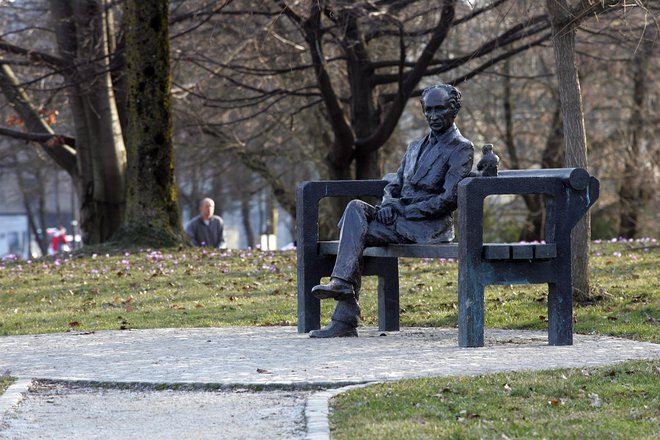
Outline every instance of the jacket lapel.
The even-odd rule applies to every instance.
[[[455,125],[454,125],[439,137],[435,145],[426,148],[419,160],[419,165],[412,176],[411,183],[416,184],[427,175],[431,168],[442,167],[449,158],[455,146],[455,141],[457,137],[458,131]]]
[[[404,171],[404,178],[408,176],[412,177],[415,173],[415,171],[421,147],[426,140],[428,136],[427,136],[412,142],[407,153],[406,165]]]

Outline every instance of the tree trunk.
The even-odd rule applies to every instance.
[[[587,149],[583,110],[576,58],[575,45],[575,36],[576,32],[574,18],[568,13],[569,8],[566,0],[546,0],[547,9],[551,19],[555,60],[563,120],[566,156],[565,161],[566,167],[578,167],[587,168]],[[588,212],[574,228],[571,235],[572,249],[572,267],[573,297],[576,302],[585,302],[590,296],[588,267],[589,257],[590,225],[590,216]]]
[[[564,155],[562,152],[563,126],[559,101],[557,100],[556,106],[552,118],[551,126],[542,155],[541,168],[561,168],[564,162]],[[531,241],[545,239],[546,213],[547,215],[546,206],[543,202],[543,197],[539,195],[528,195],[524,197],[529,211],[526,221],[526,225],[521,234],[520,240],[525,241]]]
[[[83,241],[87,244],[100,243],[109,240],[121,225],[125,202],[126,154],[114,96],[109,68],[109,31],[104,0],[88,0],[77,2],[65,0],[50,0],[60,55],[69,66],[63,72],[69,91],[69,101],[75,125],[78,170],[81,177],[79,196],[81,205],[80,212]]]
[[[155,246],[166,246],[185,242],[177,200],[173,160],[172,122],[170,92],[171,81],[168,26],[169,4],[167,0],[144,2],[129,0],[125,4],[124,14],[125,26],[128,95],[127,118],[127,130],[129,165],[127,187],[126,221],[121,233],[120,241],[133,244],[137,243]]]
[[[380,122],[380,116],[374,104],[374,95],[373,86],[371,82],[374,72],[363,36],[358,27],[357,18],[354,14],[343,13],[346,31],[342,40],[342,47],[346,55],[347,72],[350,89],[351,121],[351,127],[356,139],[367,138],[378,129]],[[376,179],[382,177],[379,162],[379,155],[378,150],[371,151],[365,148],[356,147],[354,156],[355,164],[355,180]],[[351,149],[355,147],[351,145],[346,147]]]
[[[41,117],[33,105],[9,66],[0,62],[0,89],[5,96],[7,101],[11,107],[19,116],[23,121],[25,128],[28,132],[54,135],[55,134],[51,128]],[[70,146],[65,144],[59,143],[51,147],[46,145],[46,142],[41,142],[42,150],[52,158],[54,162],[69,174],[74,182],[78,183],[79,177],[76,165],[76,160],[77,152]]]
[[[255,240],[255,236],[251,221],[250,211],[251,205],[250,201],[251,198],[249,192],[245,191],[241,191],[241,213],[244,230],[246,238],[247,246],[251,248],[255,248],[256,241]]]
[[[503,66],[503,97],[505,128],[504,138],[510,163],[512,169],[522,169],[515,144],[515,136],[513,124],[513,97],[511,91],[510,63],[507,59]],[[523,226],[519,235],[519,240],[524,241],[538,241],[544,238],[545,219],[546,213],[542,195],[527,194],[522,196],[528,212]],[[555,130],[551,129],[546,146],[546,151],[551,144],[556,144]],[[557,120],[560,120],[559,113],[559,106],[557,106],[553,123],[553,127]],[[548,166],[542,162],[542,168]]]
[[[619,236],[627,238],[634,238],[638,232],[638,223],[640,212],[644,205],[643,187],[644,183],[640,154],[640,144],[645,125],[644,114],[644,104],[648,93],[647,82],[647,76],[649,61],[653,46],[653,40],[646,35],[641,45],[634,55],[631,65],[633,80],[633,104],[628,126],[630,131],[625,143],[624,162],[625,160],[624,172],[619,193],[620,219]]]
[[[27,216],[29,226],[32,233],[36,240],[42,255],[48,255],[49,239],[46,231],[47,227],[45,221],[45,198],[43,184],[44,180],[38,167],[34,168],[36,188],[31,189],[27,187],[21,168],[15,159],[14,163],[17,180],[22,197],[24,206]],[[38,206],[37,212],[35,213],[32,205],[35,201]]]

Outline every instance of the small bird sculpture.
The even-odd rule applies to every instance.
[[[488,177],[497,176],[498,170],[499,158],[493,151],[493,144],[485,144],[482,149],[483,156],[480,160],[477,165],[477,170],[479,175],[483,177]]]

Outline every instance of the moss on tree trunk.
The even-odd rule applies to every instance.
[[[118,241],[134,244],[146,244],[154,246],[166,246],[176,244],[185,240],[178,206],[174,174],[170,88],[171,83],[168,26],[168,0],[144,2],[129,0],[125,4],[125,22],[128,95],[127,112],[127,145],[129,169],[128,174],[126,220]]]

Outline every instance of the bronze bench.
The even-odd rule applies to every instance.
[[[599,195],[599,182],[584,169],[576,168],[501,171],[497,177],[467,177],[460,182],[458,192],[458,243],[432,245],[410,244],[396,244],[365,248],[363,276],[378,275],[378,313],[379,329],[383,331],[399,331],[399,302],[398,257],[427,258],[457,258],[459,262],[458,301],[459,346],[464,347],[483,347],[484,321],[484,287],[492,284],[547,283],[549,287],[548,300],[548,340],[550,345],[572,345],[572,300],[570,232],[573,227],[595,202]],[[321,181],[301,183],[297,190],[298,331],[303,333],[320,328],[320,302],[310,294],[311,288],[332,272],[338,245],[336,241],[318,241],[318,206],[321,199],[327,197],[381,197],[387,180],[370,180],[365,181]],[[536,244],[506,243],[483,243],[483,202],[486,197],[495,194],[544,194],[548,213],[544,243]]]

